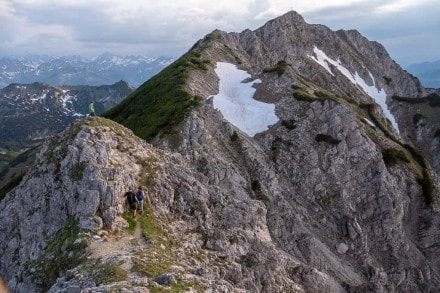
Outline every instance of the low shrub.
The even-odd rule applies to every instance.
[[[341,142],[340,140],[336,139],[329,135],[323,134],[317,134],[315,138],[316,141],[319,142],[325,142],[330,144],[335,145]]]
[[[263,73],[270,73],[275,72],[280,76],[285,73],[286,70],[288,65],[290,65],[285,61],[279,61],[275,66],[271,68],[267,68],[263,70]]]
[[[234,142],[238,140],[238,133],[234,130],[232,136],[231,134],[230,139],[233,143]]]
[[[295,120],[282,120],[281,123],[281,125],[290,130],[292,130],[296,128]]]
[[[294,90],[293,95],[296,100],[301,101],[311,102],[316,100],[316,97],[314,97],[305,91],[301,90]]]
[[[413,124],[416,125],[417,125],[417,124],[422,118],[426,118],[421,114],[418,113],[414,115],[413,118]]]
[[[83,177],[84,171],[86,167],[86,162],[80,162],[71,166],[69,170],[69,175],[73,182],[74,181],[80,181]]]
[[[403,150],[400,149],[390,148],[383,151],[382,152],[383,159],[385,164],[388,166],[395,164],[396,164],[400,161],[402,161],[406,163],[410,163],[410,161]]]

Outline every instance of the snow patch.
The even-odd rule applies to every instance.
[[[35,97],[30,98],[29,101],[32,101],[30,102],[34,103],[38,101],[40,101],[46,98],[47,97],[47,93],[43,93],[43,95]]]
[[[368,72],[370,77],[373,81],[373,85],[369,86],[359,75],[356,71],[353,75],[347,68],[345,68],[342,64],[339,59],[337,61],[332,59],[326,55],[323,51],[314,46],[313,50],[316,56],[317,57],[309,55],[309,57],[322,66],[332,75],[334,76],[334,74],[329,66],[329,64],[334,66],[345,76],[354,84],[359,86],[362,90],[376,101],[382,108],[385,115],[391,122],[394,128],[398,131],[398,127],[395,118],[390,111],[386,103],[386,92],[382,89],[378,90],[375,84],[375,80],[371,72]]]
[[[261,102],[252,98],[256,90],[252,85],[262,81],[257,79],[251,82],[244,82],[245,79],[251,77],[247,72],[238,69],[235,65],[224,62],[217,62],[215,71],[219,79],[219,93],[213,96],[213,104],[215,108],[220,110],[224,117],[231,123],[247,134],[253,136],[257,133],[267,130],[269,126],[277,123],[278,119],[275,113],[275,105]]]
[[[370,120],[366,118],[363,118],[364,121],[368,123],[368,124],[374,128],[376,128],[376,125]]]

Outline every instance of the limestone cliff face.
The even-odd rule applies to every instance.
[[[217,93],[218,78],[214,70],[216,62],[231,62],[262,81],[256,87],[254,98],[275,104],[279,122],[251,139],[244,134],[232,142],[233,132],[242,133],[222,120],[219,112],[213,110],[210,98],[200,112],[187,118],[180,131],[181,142],[178,146],[161,142],[157,144],[178,151],[214,183],[234,194],[245,194],[264,203],[267,210],[266,218],[272,241],[285,252],[301,262],[301,284],[313,292],[359,291],[372,290],[376,292],[404,291],[411,292],[435,290],[439,288],[439,264],[436,260],[438,236],[438,205],[438,176],[436,172],[438,159],[434,153],[427,155],[439,144],[433,130],[426,136],[419,131],[421,152],[426,155],[435,169],[431,169],[418,150],[407,144],[412,141],[395,131],[384,114],[385,105],[398,122],[398,127],[403,134],[408,134],[407,120],[412,119],[392,96],[421,97],[430,93],[413,77],[392,60],[380,44],[368,40],[355,31],[342,31],[334,32],[323,26],[306,24],[298,14],[292,12],[268,23],[258,30],[239,33],[227,33],[216,31],[198,43],[203,58],[215,61],[204,73],[195,72],[187,88],[194,94],[209,97]],[[353,77],[356,73],[369,84],[386,93],[386,104],[381,106],[364,90],[345,76],[341,67],[346,68]],[[329,70],[317,62],[315,46],[326,54]],[[422,123],[425,116],[433,117],[439,111],[434,109],[420,116],[418,123]],[[324,277],[314,283],[315,274],[306,274],[311,267]],[[339,64],[335,65],[330,60],[337,60]]]
[[[413,130],[406,121],[415,113],[407,113],[402,103],[391,96],[421,98],[430,93],[391,59],[381,45],[367,40],[354,30],[333,32],[324,26],[306,24],[300,15],[291,12],[256,30],[237,33],[214,32],[196,44],[193,49],[204,63],[204,69],[191,71],[185,89],[190,95],[202,97],[200,105],[188,113],[182,121],[147,143],[119,124],[100,118],[77,121],[63,133],[46,142],[34,167],[0,203],[0,233],[7,236],[0,243],[1,274],[16,292],[47,290],[51,292],[107,292],[122,288],[137,292],[147,292],[155,286],[194,292],[436,292],[440,287],[438,191],[439,181],[435,155],[426,160],[422,155],[430,150],[419,124],[434,112],[418,117]],[[251,74],[250,79],[260,79],[253,98],[274,105],[278,122],[252,137],[225,119],[222,112],[214,107],[213,95],[219,93],[219,78],[215,71],[218,61],[231,63]],[[144,215],[138,216],[136,226],[129,213],[125,213],[123,194],[128,186],[146,185],[149,199]],[[381,105],[366,89],[386,92],[386,104]],[[422,147],[418,150],[407,137],[415,132]],[[393,129],[388,113],[395,116],[399,129]]]

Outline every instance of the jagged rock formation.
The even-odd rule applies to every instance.
[[[421,99],[435,91],[422,87],[418,81],[392,61],[382,45],[367,40],[355,31],[333,31],[321,25],[308,25],[296,12],[290,12],[256,30],[239,33],[214,32],[200,41],[184,56],[104,115],[131,128],[133,133],[114,122],[100,118],[78,121],[61,135],[45,143],[34,168],[24,177],[23,181],[0,202],[0,233],[9,237],[0,242],[1,272],[17,292],[48,289],[52,292],[108,292],[122,287],[141,293],[160,286],[204,292],[436,292],[440,287],[438,189],[438,173],[424,157],[426,142],[438,143],[438,136],[418,140],[425,148],[417,150],[408,139],[413,116],[395,96]],[[221,81],[216,70],[220,62],[233,63],[252,76],[246,80],[260,80],[255,86],[255,99],[273,104],[279,121],[252,137],[225,119],[222,110],[214,107]],[[126,236],[129,216],[123,215],[123,190],[140,183],[147,186],[151,202],[147,215],[140,217],[131,242]],[[43,222],[37,228],[27,225],[31,222]],[[439,158],[432,155],[429,159],[433,166]],[[151,145],[136,136],[151,140]]]

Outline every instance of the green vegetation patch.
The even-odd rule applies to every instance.
[[[421,171],[418,176],[417,181],[421,185],[426,204],[431,205],[434,201],[434,197],[436,189],[432,178],[429,172],[429,164],[422,154],[413,147],[407,144],[402,145],[410,152],[412,156],[420,167]]]
[[[98,286],[102,284],[106,285],[107,284],[124,281],[128,279],[128,273],[118,265],[113,263],[109,264],[107,263],[103,263],[98,260],[97,262],[93,263],[88,263],[80,267],[79,270],[82,274],[86,274],[88,278],[94,280]]]
[[[3,200],[7,193],[20,184],[24,176],[24,173],[13,178],[1,188],[0,189],[0,201]]]
[[[281,125],[290,130],[292,130],[296,128],[296,121],[294,120],[282,120],[281,123]]]
[[[139,221],[142,229],[143,236],[147,238],[153,239],[155,241],[164,245],[168,245],[167,236],[164,230],[160,226],[158,221],[152,212],[150,206],[149,208],[148,203],[144,202],[144,213],[141,217]]]
[[[81,162],[74,164],[70,167],[69,171],[69,175],[73,182],[74,181],[78,181],[82,180],[85,168],[86,168],[86,162]]]
[[[160,159],[156,157],[152,156],[144,158],[137,158],[137,163],[141,165],[142,167],[140,177],[140,184],[145,187],[150,188],[154,187],[156,184],[156,180],[158,169],[159,168],[157,164],[157,163]]]
[[[200,105],[202,98],[198,96],[192,96],[185,90],[185,86],[191,71],[196,70],[205,71],[207,62],[200,60],[200,53],[192,51],[184,55],[159,73],[147,81],[120,103],[102,115],[102,116],[113,120],[129,128],[138,136],[147,140],[151,139],[160,133],[165,134],[169,132],[174,126],[181,122],[188,113],[195,107]]]
[[[87,240],[75,241],[78,237],[78,233],[80,232],[77,222],[74,218],[68,219],[63,228],[62,228],[51,237],[45,250],[43,255],[35,260],[28,263],[28,274],[30,274],[32,279],[42,292],[46,292],[64,272],[77,266],[86,259],[85,249],[88,245]],[[36,272],[31,273],[32,268]]]
[[[176,252],[177,242],[170,239],[165,231],[161,227],[157,218],[153,214],[147,202],[145,202],[143,215],[138,220],[138,222],[141,226],[143,236],[149,243],[145,252],[132,258],[133,265],[130,271],[153,278],[157,277],[173,270],[171,266],[179,264],[179,257]]]
[[[314,95],[317,97],[323,98],[327,98],[335,100],[336,98],[336,96],[326,91],[322,90],[316,90],[318,91],[314,91]]]
[[[274,73],[274,72],[278,74],[278,76],[280,76],[285,73],[286,70],[289,64],[285,61],[280,61],[273,67],[264,69],[263,72],[264,73]]]
[[[127,135],[127,133],[122,125],[112,120],[101,117],[96,116],[94,117],[88,117],[85,122],[88,126],[93,127],[109,127],[119,135]]]
[[[127,211],[129,212],[124,212],[121,216],[122,218],[126,220],[129,225],[128,231],[132,234],[135,232],[137,223],[136,224],[136,220],[133,218],[132,213],[131,211]],[[127,206],[127,210],[130,210],[128,206],[128,203]]]
[[[255,191],[261,190],[261,185],[259,181],[257,180],[252,180],[251,184],[251,188],[254,192]]]
[[[145,276],[152,277],[157,277],[165,273],[169,268],[171,264],[167,261],[151,261],[151,259],[143,259],[136,257],[132,257],[133,267],[132,265],[131,272],[133,272],[138,273]]]
[[[178,281],[178,282],[170,284],[170,287],[168,288],[158,287],[160,286],[151,287],[150,290],[151,293],[175,293],[186,292],[190,290],[190,285],[188,285],[183,282]],[[196,291],[198,292],[202,292],[203,290],[201,291]]]
[[[396,164],[401,161],[406,163],[410,163],[410,161],[404,151],[400,149],[391,148],[384,150],[382,153],[383,159],[386,165],[388,166]]]
[[[366,110],[372,122],[383,132],[386,137],[399,144],[400,144],[399,140],[393,135],[387,126],[383,124],[375,114],[374,111],[375,105],[373,104],[362,104],[358,106],[361,107],[359,108]]]
[[[388,85],[390,85],[392,81],[392,78],[385,76],[383,76],[383,78],[387,84]]]
[[[237,141],[239,137],[238,138],[238,133],[234,130],[231,136],[230,135],[230,140],[233,142]]]
[[[293,92],[293,97],[299,101],[312,102],[318,99],[305,91],[300,89],[295,89]]]
[[[316,141],[319,142],[325,142],[329,144],[335,145],[341,142],[340,140],[336,139],[329,135],[323,134],[317,134],[315,138]]]
[[[412,104],[426,103],[427,102],[432,107],[440,107],[440,95],[439,95],[435,93],[432,93],[427,96],[418,98],[395,96],[397,95],[392,96],[392,99],[402,102],[404,102]]]

